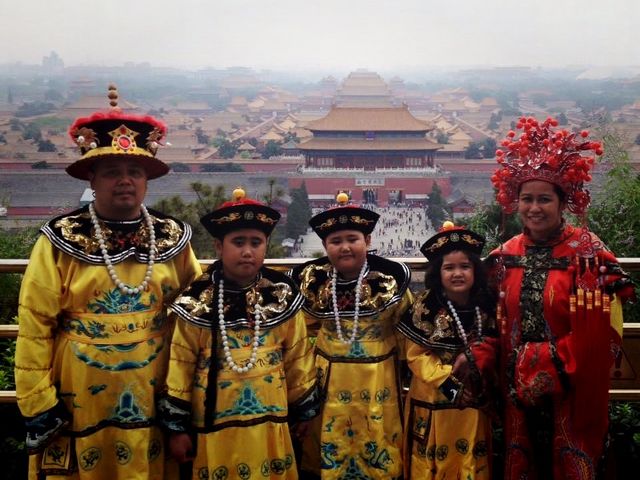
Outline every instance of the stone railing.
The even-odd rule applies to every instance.
[[[640,378],[637,377],[636,372],[640,372],[640,323],[624,323],[623,348],[611,371],[612,388],[610,390],[610,396],[611,400],[634,401],[640,401]],[[17,273],[23,273],[28,263],[26,259],[0,259],[0,274]],[[287,270],[291,267],[302,263],[310,259],[298,258],[289,258],[287,259],[267,259],[264,264],[279,270]],[[406,263],[411,269],[414,274],[424,272],[427,261],[422,258],[397,258],[393,259]],[[626,271],[640,272],[640,258],[619,258],[620,263]],[[0,325],[0,338],[16,338],[18,333],[18,325]],[[15,391],[0,391],[0,403],[12,403],[16,401]],[[203,269],[213,262],[213,260],[201,260]]]

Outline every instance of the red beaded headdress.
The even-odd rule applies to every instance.
[[[501,165],[490,180],[498,191],[496,199],[506,213],[511,213],[517,209],[518,189],[523,182],[531,180],[542,180],[556,185],[565,192],[568,210],[578,215],[584,213],[590,202],[590,195],[584,184],[591,180],[590,171],[594,163],[594,157],[582,155],[581,152],[593,151],[597,155],[604,153],[600,143],[586,140],[589,134],[586,130],[574,134],[564,129],[553,130],[559,123],[550,117],[540,124],[534,117],[521,117],[516,127],[524,132],[516,139],[516,132],[510,131],[500,145],[504,148],[496,150],[497,162]]]

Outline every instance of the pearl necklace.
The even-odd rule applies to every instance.
[[[247,372],[256,366],[257,354],[258,348],[260,344],[259,337],[260,337],[261,309],[257,303],[254,307],[254,316],[255,320],[254,327],[254,333],[252,345],[252,352],[248,363],[244,367],[240,367],[236,364],[231,355],[224,316],[224,281],[221,277],[218,287],[218,310],[219,326],[221,334],[223,349],[225,357],[225,361],[231,370],[235,372],[243,373]]]
[[[334,316],[336,327],[336,333],[340,342],[347,344],[351,344],[354,342],[357,335],[359,319],[360,300],[361,296],[363,279],[368,263],[365,261],[358,276],[355,291],[355,302],[353,322],[353,327],[348,339],[345,340],[342,333],[342,329],[337,302],[336,288],[337,280],[337,272],[334,267],[331,282],[331,289],[333,309]]]
[[[132,295],[146,290],[152,275],[155,258],[157,252],[155,232],[153,226],[153,221],[144,204],[140,205],[143,216],[149,232],[149,250],[146,273],[142,282],[137,286],[133,287],[126,284],[119,278],[115,271],[112,261],[109,256],[101,227],[95,211],[94,202],[89,203],[89,211],[94,231],[94,235],[98,243],[109,274],[113,282],[120,290],[124,294]]]
[[[447,299],[447,304],[450,311],[453,317],[459,334],[465,346],[467,346],[468,342],[466,333],[457,313],[451,301]],[[477,329],[479,339],[482,335],[482,318],[479,306],[475,306]]]

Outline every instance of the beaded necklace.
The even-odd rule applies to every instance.
[[[119,288],[122,293],[131,295],[146,290],[152,275],[155,258],[157,251],[155,233],[153,227],[153,221],[144,204],[140,205],[143,216],[149,232],[149,252],[146,271],[143,281],[137,286],[133,287],[124,283],[118,276],[116,272],[111,259],[108,254],[105,240],[95,211],[94,202],[89,203],[89,212],[94,231],[94,235],[98,243],[110,277],[115,285]]]
[[[352,330],[348,339],[344,338],[340,321],[340,317],[337,302],[336,286],[337,282],[337,271],[334,267],[331,279],[331,289],[333,309],[334,316],[336,327],[336,333],[340,342],[347,344],[352,344],[356,338],[358,330],[359,317],[360,301],[362,289],[362,283],[368,263],[365,261],[359,273],[356,284],[355,293],[355,302],[353,324]]]
[[[458,314],[451,301],[448,298],[447,303],[448,307],[454,319],[459,335],[462,340],[464,345],[467,346],[468,342],[467,335],[461,322]],[[479,306],[475,306],[476,320],[477,327],[478,337],[482,337],[482,318]]]
[[[252,345],[252,352],[248,363],[243,367],[238,366],[231,355],[224,316],[224,279],[220,278],[218,286],[218,322],[221,334],[223,349],[226,363],[233,372],[245,373],[254,368],[256,364],[258,348],[260,344],[259,339],[260,335],[261,313],[260,305],[254,305],[254,316],[255,320],[254,327],[254,333]]]

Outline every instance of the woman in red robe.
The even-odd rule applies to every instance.
[[[622,328],[622,302],[634,292],[630,281],[617,262],[615,257],[587,227],[574,227],[565,222],[563,215],[567,210],[583,218],[590,198],[585,186],[595,158],[588,153],[603,154],[600,143],[587,140],[588,132],[573,133],[555,128],[558,122],[551,118],[539,123],[535,118],[522,118],[517,126],[524,131],[517,139],[515,132],[510,132],[497,153],[499,168],[492,180],[498,191],[497,199],[506,213],[517,211],[524,230],[491,253],[500,295],[498,314],[502,355],[501,368],[502,392],[504,396],[505,479],[595,479],[606,440],[608,421],[609,370],[620,347]]]

